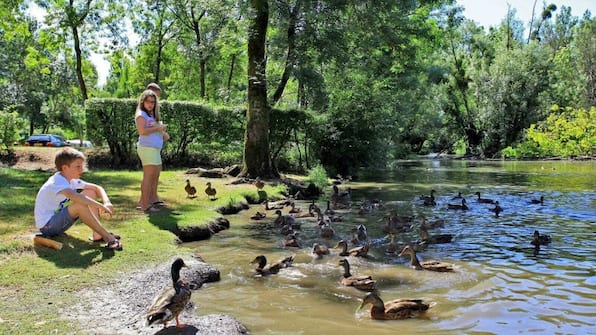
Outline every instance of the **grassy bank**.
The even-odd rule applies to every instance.
[[[67,231],[67,235],[55,238],[65,246],[59,251],[34,245],[31,239],[36,232],[33,216],[34,201],[38,189],[52,172],[30,171],[2,168],[0,172],[0,284],[0,334],[62,334],[77,333],[79,325],[69,323],[61,313],[65,306],[77,301],[76,293],[85,288],[104,285],[126,278],[127,271],[146,267],[190,252],[176,244],[176,238],[169,230],[176,225],[202,225],[219,216],[215,209],[220,206],[240,202],[247,193],[257,197],[256,188],[250,184],[226,185],[231,179],[207,179],[185,174],[184,170],[164,171],[160,180],[160,195],[169,205],[161,211],[148,215],[135,209],[142,175],[140,171],[91,171],[83,175],[84,179],[104,186],[116,208],[112,220],[103,222],[108,229],[122,236],[125,251],[113,253],[102,248],[102,244],[89,241],[90,229],[82,223],[78,223]],[[184,187],[187,178],[197,187],[199,196],[194,199],[187,199]],[[211,202],[202,191],[209,180],[217,190],[217,200]],[[266,186],[265,191],[271,195],[279,195],[284,186]]]

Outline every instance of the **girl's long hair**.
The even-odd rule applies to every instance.
[[[148,89],[144,91],[143,92],[139,98],[139,102],[136,109],[136,115],[139,115],[140,113],[144,108],[143,104],[146,98],[149,97],[154,97],[155,99],[155,103],[154,107],[153,114],[154,119],[158,122],[162,119],[160,119],[159,106],[159,99],[155,92],[151,90]],[[146,111],[145,112],[149,113],[152,111]]]

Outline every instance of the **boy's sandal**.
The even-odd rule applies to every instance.
[[[106,244],[105,248],[109,250],[112,250],[119,251],[123,250],[123,247],[120,241],[116,239],[111,241],[110,241]]]
[[[94,240],[93,235],[89,237],[89,240],[93,242],[102,242],[103,240],[104,239],[100,237],[99,239],[95,239]],[[111,232],[108,233],[116,239],[119,240],[121,239],[121,236],[117,234],[115,234]]]

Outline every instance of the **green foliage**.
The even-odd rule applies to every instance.
[[[581,109],[566,108],[562,111],[556,106],[552,108],[555,113],[549,115],[546,120],[537,124],[532,124],[526,133],[527,140],[520,144],[513,150],[502,151],[502,155],[516,157],[537,157],[552,156],[561,157],[594,156],[596,148],[596,107],[593,107],[588,111]]]
[[[327,188],[328,184],[328,180],[327,173],[325,169],[322,165],[318,165],[309,170],[307,177],[305,180],[307,183],[311,183],[315,185],[318,189],[323,190]]]
[[[20,135],[19,131],[23,128],[26,123],[26,121],[20,117],[16,111],[12,111],[8,108],[0,111],[0,145],[10,152],[12,146],[14,142],[19,140]]]

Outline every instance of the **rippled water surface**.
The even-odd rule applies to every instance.
[[[363,199],[381,199],[387,208],[359,216],[357,207],[338,211],[344,220],[333,225],[337,235],[331,239],[321,238],[314,219],[297,219],[303,224],[298,237],[302,248],[283,248],[279,231],[270,224],[275,216],[271,210],[266,220],[253,221],[248,218],[257,211],[264,211],[263,206],[255,206],[237,215],[228,216],[232,229],[218,233],[211,240],[190,244],[208,262],[219,268],[223,280],[205,286],[192,295],[200,314],[225,313],[237,317],[255,334],[395,334],[433,333],[438,334],[596,334],[596,278],[594,269],[596,262],[596,164],[592,162],[506,162],[415,161],[400,163],[393,171],[368,171],[358,181],[339,186],[352,188],[355,205]],[[357,310],[364,292],[339,285],[339,279],[344,270],[338,265],[338,249],[319,261],[310,257],[310,248],[315,241],[332,247],[340,238],[351,239],[350,229],[360,223],[365,224],[372,244],[369,258],[348,257],[353,274],[371,274],[377,281],[378,294],[385,300],[400,298],[421,298],[431,303],[432,307],[423,318],[397,321],[375,321],[368,319],[368,309]],[[389,241],[381,230],[389,209],[396,209],[402,216],[423,214],[429,219],[445,219],[444,227],[431,230],[430,234],[449,233],[454,235],[452,243],[428,246],[417,254],[421,260],[436,259],[456,264],[453,274],[411,270],[408,258],[385,254]],[[293,252],[296,256],[295,266],[272,276],[256,279],[250,261],[261,253],[274,261]],[[534,229],[552,236],[552,244],[536,251],[530,243]],[[497,218],[488,210],[493,206],[475,202],[477,190],[485,198],[497,199],[505,210]],[[448,210],[447,205],[458,191],[463,193],[470,207],[466,212]],[[436,207],[424,207],[418,197],[432,189],[436,190],[437,203]],[[418,240],[418,222],[411,231],[399,235],[398,243]],[[544,205],[530,204],[530,199],[545,197]],[[327,204],[321,199],[317,204],[324,209]],[[304,211],[308,204],[299,203]]]

